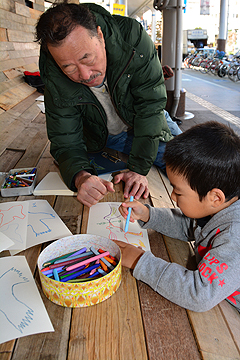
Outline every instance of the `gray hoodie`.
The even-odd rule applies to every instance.
[[[144,229],[150,228],[170,237],[185,241],[194,241],[194,247],[198,268],[196,271],[189,270],[182,266],[175,263],[170,263],[160,258],[155,257],[150,251],[145,252],[139,260],[133,272],[134,277],[148,284],[157,292],[169,300],[185,308],[199,312],[207,311],[225,299],[231,303],[240,313],[240,199],[230,206],[211,217],[203,227],[199,226],[200,222],[186,217],[182,213],[179,209],[154,208],[147,205],[150,211],[150,218],[147,223],[139,222]]]

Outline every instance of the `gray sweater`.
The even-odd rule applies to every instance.
[[[216,214],[201,228],[195,220],[185,217],[179,209],[154,208],[147,205],[150,211],[150,218],[147,223],[139,222],[143,228],[150,228],[170,237],[185,241],[194,241],[194,246],[198,269],[194,271],[188,270],[184,267],[175,263],[170,263],[160,258],[155,257],[150,251],[146,251],[139,260],[133,272],[134,277],[148,284],[157,292],[169,300],[185,308],[199,312],[207,311],[225,299],[231,303],[240,313],[240,199],[230,206]]]

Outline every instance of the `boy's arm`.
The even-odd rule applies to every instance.
[[[146,228],[144,229],[150,228],[164,235],[181,240],[185,241],[189,240],[189,231],[191,220],[185,216],[183,214],[179,209],[157,208],[152,207],[146,204],[145,205],[149,210],[149,221],[145,223],[141,221],[138,221],[141,227]]]
[[[170,263],[160,258],[155,257],[151,252],[147,251],[141,256],[134,267],[133,276],[149,285],[157,292],[169,300],[185,308],[199,312],[206,311],[210,309],[226,298],[240,310],[240,280],[239,276],[240,270],[240,264],[239,260],[240,250],[239,251],[240,235],[238,235],[238,247],[230,245],[223,233],[218,236],[218,240],[215,245],[202,259],[198,265],[198,269],[193,271],[175,263]]]

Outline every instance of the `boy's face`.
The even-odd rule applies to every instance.
[[[192,190],[187,181],[183,176],[171,171],[167,165],[166,169],[168,177],[173,188],[172,192],[171,197],[177,204],[177,205],[186,216],[192,218],[200,218],[214,214],[213,213],[213,208],[211,207],[211,203],[208,198],[208,195],[200,201],[198,193],[196,191]]]

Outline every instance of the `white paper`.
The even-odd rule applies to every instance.
[[[29,202],[19,202],[15,201],[13,202],[0,203],[0,215],[1,219],[0,224],[0,231],[14,242],[14,245],[10,248],[15,250],[18,249],[25,249],[26,247],[27,230],[28,220],[28,214]]]
[[[34,100],[38,101],[44,101],[44,95],[40,95],[39,97]]]
[[[69,189],[63,181],[59,173],[57,172],[49,172],[34,189],[33,193],[35,196],[44,195],[56,195],[73,196],[78,194],[74,192]],[[108,181],[112,181],[112,175],[110,174],[101,174],[103,175],[99,175],[99,177]]]
[[[0,231],[11,239],[15,244],[9,248],[10,252],[13,254],[12,249],[14,253],[24,250],[32,246],[48,241],[53,240],[72,235],[70,231],[46,200],[28,200],[30,201],[2,203],[0,205],[0,217],[1,215]]]
[[[141,246],[145,251],[150,250],[150,246],[149,241],[147,230],[141,228],[137,221],[133,223],[130,222],[129,225],[128,232],[125,233],[124,229],[125,227],[125,220],[120,213],[118,209],[121,203],[119,202],[102,202],[104,203],[99,203],[91,207],[89,211],[89,215],[87,231],[88,234],[100,235],[108,238],[114,240],[118,240],[126,242],[136,246]]]
[[[9,237],[4,234],[5,233],[0,232],[0,252],[7,249],[13,245],[14,245],[14,243]]]
[[[38,103],[37,105],[40,109],[42,113],[45,113],[45,105],[42,101],[41,103]]]
[[[37,196],[38,195],[68,195],[73,196],[75,193],[69,189],[63,181],[59,174],[56,172],[49,172],[34,189],[33,194]]]
[[[54,330],[32,275],[27,262],[24,256],[19,256],[15,257],[6,257],[0,258],[0,282],[1,286],[0,297],[0,343],[2,343],[17,338],[37,333],[48,332],[54,331]]]
[[[107,181],[112,181],[113,178],[111,173],[109,174],[110,173],[106,174],[101,174],[97,176]]]

